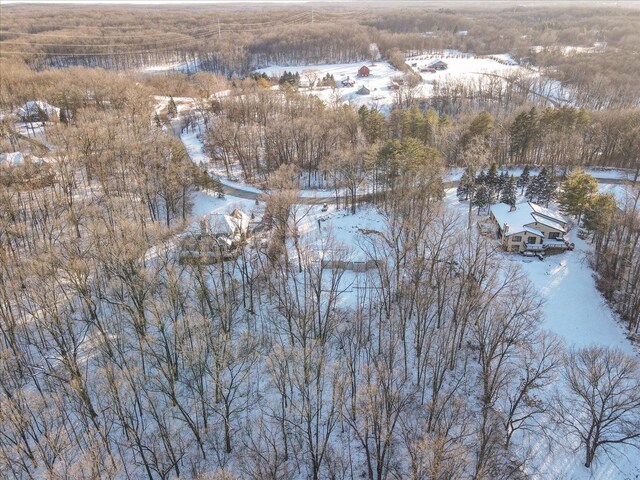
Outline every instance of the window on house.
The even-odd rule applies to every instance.
[[[560,237],[560,233],[558,232],[549,232],[548,236],[550,240],[551,239],[558,239],[556,238]]]
[[[520,242],[522,241],[522,237],[520,236],[513,236],[512,238],[512,242]]]
[[[531,236],[533,237],[528,237],[527,239],[527,243],[530,244],[536,244],[536,237],[535,237]]]

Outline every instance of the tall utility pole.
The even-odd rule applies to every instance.
[[[219,38],[221,37],[221,33],[220,22],[219,17],[217,21],[218,30],[218,34]]]
[[[313,25],[314,21],[314,10],[312,6],[311,8],[311,22]]]

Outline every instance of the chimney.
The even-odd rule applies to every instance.
[[[509,227],[508,223],[504,223],[503,228],[503,233],[506,234],[509,232]]]

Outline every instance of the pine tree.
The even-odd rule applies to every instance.
[[[174,118],[177,116],[178,112],[176,104],[172,96],[171,95],[168,104],[168,115],[170,118]]]
[[[501,203],[504,203],[511,206],[513,210],[515,206],[517,198],[517,192],[516,181],[513,175],[508,178],[503,189],[502,190],[500,199]]]
[[[480,213],[481,209],[486,208],[489,204],[490,198],[488,188],[485,184],[481,184],[476,188],[473,198],[473,205],[478,207],[478,216]]]
[[[594,234],[594,240],[605,233],[613,220],[617,206],[615,198],[612,194],[595,194],[591,199],[583,214],[583,226],[586,231]]]
[[[535,141],[539,134],[539,120],[537,110],[533,106],[530,111],[518,114],[510,127],[510,156],[516,159],[517,163],[522,163]]]
[[[488,188],[492,190],[496,190],[498,182],[498,174],[497,165],[494,161],[491,165],[487,172],[486,177],[486,184]]]
[[[562,184],[562,188],[558,200],[561,209],[567,214],[576,216],[579,224],[583,213],[589,206],[592,199],[598,192],[598,181],[581,169],[576,169],[570,173]]]
[[[531,179],[528,183],[525,193],[525,197],[530,201],[536,200],[539,195],[540,189],[540,184],[537,176]]]
[[[69,117],[66,108],[61,108],[60,113],[60,122],[66,125],[69,123]]]
[[[486,187],[486,176],[483,170],[481,170],[477,177],[475,181],[476,185],[485,185]]]
[[[499,176],[498,179],[497,185],[497,189],[496,189],[498,194],[502,194],[503,191],[507,184],[509,180],[509,177],[507,173],[503,171]]]
[[[544,167],[536,178],[538,203],[542,203],[547,206],[556,196],[558,186],[554,174],[545,168]]]
[[[457,195],[460,202],[468,200],[473,193],[474,188],[475,184],[475,176],[471,167],[467,167],[463,173],[458,185],[457,190]]]
[[[525,166],[517,182],[517,187],[521,189],[521,194],[523,194],[525,189],[529,184],[531,179],[530,178],[530,169],[528,165],[525,165]]]

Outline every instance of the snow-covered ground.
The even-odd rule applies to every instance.
[[[272,66],[258,70],[259,73],[264,73],[272,77],[279,77],[286,71],[300,74],[302,86],[300,91],[317,97],[329,104],[338,103],[349,103],[357,106],[364,105],[381,108],[390,106],[393,102],[394,91],[390,86],[393,78],[403,74],[386,62],[377,62],[373,64],[366,62],[358,63],[313,65],[288,67],[284,66]],[[326,87],[309,89],[304,86],[309,84],[308,78],[322,79],[327,74],[333,75],[336,83],[336,89]],[[367,77],[358,77],[358,69],[364,65],[368,66],[371,74]],[[341,82],[348,78],[356,83],[351,87],[343,87]],[[370,90],[370,95],[360,95],[356,93],[363,86]]]
[[[174,62],[170,62],[163,64],[152,65],[139,69],[144,73],[148,73],[150,74],[168,72],[173,71],[183,73],[194,73],[198,71],[199,67],[198,62],[194,61],[185,62],[183,61],[178,61]]]
[[[640,186],[627,185],[621,184],[607,184],[599,183],[599,193],[609,193],[614,195],[619,206],[623,206],[634,201],[640,195]]]
[[[357,106],[364,105],[385,110],[392,105],[397,93],[391,86],[392,79],[403,74],[386,62],[381,61],[373,64],[368,62],[295,66],[272,66],[258,70],[259,73],[264,73],[272,77],[279,77],[286,71],[299,74],[302,86],[299,91],[317,96],[326,103],[349,103]],[[487,75],[497,75],[504,76],[519,70],[528,74],[532,73],[515,64],[509,64],[499,55],[497,59],[468,57],[454,58],[450,55],[437,56],[431,55],[407,57],[407,63],[417,72],[439,58],[448,63],[448,69],[434,73],[421,73],[424,83],[417,88],[417,94],[427,97],[433,94],[433,81],[446,82],[454,80],[472,81]],[[325,88],[308,88],[310,78],[319,80],[328,74],[333,75],[337,85],[337,89]],[[362,65],[369,66],[370,72],[369,77],[357,77],[358,71]],[[354,87],[343,87],[341,82],[349,78],[355,82]],[[369,95],[359,95],[355,93],[363,86],[370,90]]]
[[[596,288],[593,271],[589,266],[587,257],[592,248],[590,244],[577,237],[577,227],[570,230],[570,239],[576,245],[575,250],[552,256],[548,256],[542,261],[512,253],[503,253],[505,261],[518,263],[544,301],[542,328],[555,333],[570,347],[583,347],[593,345],[601,345],[617,348],[630,355],[639,355],[626,336],[618,318]],[[606,456],[602,451],[595,464],[590,469],[583,466],[583,452],[578,444],[572,443],[567,432],[560,428],[555,428],[548,432],[550,436],[549,442],[543,437],[535,436],[518,438],[524,448],[530,451],[530,461],[524,469],[534,480],[629,480],[640,478],[640,457],[633,447],[623,446]],[[445,201],[450,208],[466,216],[469,204],[458,202],[455,188],[446,189]]]
[[[520,264],[532,283],[545,301],[543,327],[561,336],[568,345],[580,347],[594,344],[614,346],[630,354],[635,352],[625,336],[623,328],[618,322],[617,316],[611,309],[596,288],[593,271],[588,265],[587,258],[592,246],[577,237],[577,227],[570,230],[570,240],[575,243],[575,249],[561,254],[548,256],[542,262],[535,257],[524,257],[516,253],[504,253],[505,260]],[[445,200],[448,206],[466,216],[468,207],[467,203],[458,201],[455,187],[447,190]]]
[[[606,345],[618,348],[629,354],[635,353],[632,346],[625,336],[624,329],[618,322],[617,316],[611,309],[596,288],[593,271],[588,264],[588,256],[592,246],[577,237],[577,228],[573,227],[569,234],[571,241],[575,243],[575,249],[564,253],[545,257],[544,261],[529,257],[523,257],[517,254],[504,253],[507,259],[521,264],[528,277],[545,301],[543,327],[561,336],[568,345],[578,347],[593,345]]]

